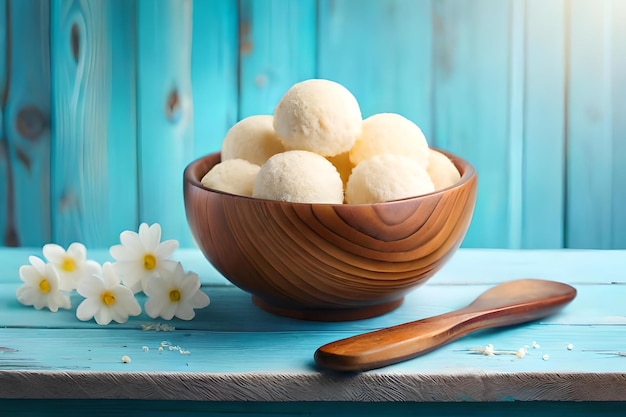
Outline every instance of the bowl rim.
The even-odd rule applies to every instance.
[[[460,180],[449,186],[432,192],[409,197],[381,202],[352,204],[342,203],[320,203],[292,202],[260,198],[236,194],[204,186],[199,179],[192,174],[193,169],[198,165],[207,159],[219,156],[221,162],[221,152],[217,151],[198,157],[188,163],[184,170],[183,177],[184,182],[203,190],[232,197],[262,202],[297,205],[309,205],[333,207],[358,206],[373,206],[392,205],[407,201],[443,194],[453,189],[460,188],[477,176],[476,168],[467,160],[451,152],[439,148],[429,147],[431,149],[442,153],[448,157],[459,171],[463,168]]]

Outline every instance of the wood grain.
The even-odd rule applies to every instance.
[[[433,88],[433,73],[432,50],[433,35],[432,0],[413,1],[399,0],[384,1],[368,0],[358,2],[350,1],[323,0],[319,2],[318,41],[318,77],[331,79],[344,84],[359,101],[364,118],[377,113],[392,112],[400,113],[420,126],[432,146],[436,146],[432,124],[433,116],[432,100]]]
[[[13,197],[5,201],[9,204],[13,204],[16,238],[20,245],[31,246],[51,238],[50,204],[50,125],[51,115],[49,5],[49,1],[30,0],[11,3],[11,47],[10,66],[11,82],[7,97],[5,134],[8,140],[8,156],[11,161]]]
[[[137,6],[135,1],[119,0],[108,0],[104,3],[107,8],[106,35],[109,41],[108,62],[101,62],[110,68],[110,80],[105,80],[110,86],[110,102],[108,107],[107,134],[107,188],[102,190],[107,217],[107,222],[101,225],[105,237],[92,245],[96,247],[110,246],[119,242],[119,234],[125,230],[137,230],[139,211],[139,166],[137,92],[137,40],[136,36]]]
[[[240,89],[239,100],[239,118],[260,114],[271,114],[285,92],[297,82],[316,77],[317,17],[315,0],[300,0],[296,2],[288,0],[241,0],[239,4],[239,85]]]
[[[162,1],[138,0],[137,30],[139,154],[139,221],[148,223],[159,222],[162,227],[164,239],[177,239],[182,245],[189,246],[193,244],[185,218],[180,178],[186,164],[193,159],[193,104],[191,80],[193,4],[191,0],[166,0]]]
[[[509,70],[510,45],[509,26],[511,15],[511,1],[479,0],[460,4],[453,0],[434,3],[434,106],[434,142],[437,147],[449,150],[469,160],[481,175],[475,215],[464,243],[469,246],[494,247],[506,247],[509,242],[509,224],[512,207],[509,202],[510,181],[521,181],[517,174],[508,171],[513,164],[509,159],[509,108],[511,80]]]
[[[259,305],[273,312],[303,318],[326,320],[350,320],[378,315],[397,307],[404,294],[430,277],[443,265],[460,245],[471,219],[476,197],[476,174],[471,164],[449,153],[461,174],[461,181],[443,191],[393,202],[365,205],[301,204],[250,198],[220,192],[203,187],[199,180],[221,159],[218,152],[192,162],[185,170],[184,183],[185,207],[190,228],[199,247],[216,268],[235,284],[254,295]]]
[[[612,102],[611,109],[611,125],[613,150],[612,155],[612,237],[610,247],[615,248],[626,248],[626,223],[626,218],[623,214],[622,208],[626,206],[626,174],[622,168],[626,163],[626,141],[624,137],[626,133],[626,118],[624,114],[626,107],[626,79],[621,75],[626,73],[626,27],[620,24],[626,17],[626,3],[617,1],[612,4],[610,23],[612,34],[610,57],[613,69],[611,75],[611,98]]]
[[[332,342],[318,348],[314,355],[316,363],[324,369],[349,372],[366,371],[398,363],[427,353],[451,341],[476,331],[494,327],[509,326],[539,319],[554,313],[573,300],[576,295],[576,289],[566,284],[548,280],[528,279],[519,279],[495,286],[479,296],[468,306],[444,314],[381,329]]]
[[[6,104],[8,100],[8,95],[10,72],[7,71],[10,58],[10,51],[7,38],[9,37],[7,14],[8,10],[7,5],[7,0],[0,0],[0,33],[0,199],[3,203],[0,204],[0,240],[2,247],[7,245],[7,238],[14,226],[14,217],[11,212],[12,208],[12,199],[13,191],[11,188],[11,181],[12,169],[8,155],[8,139],[6,138],[4,116]]]
[[[566,93],[566,17],[564,1],[552,1],[530,0],[524,2],[526,14],[525,32],[524,87],[524,100],[522,165],[523,169],[521,185],[522,189],[521,212],[521,248],[559,248],[564,246],[565,224],[562,217],[565,210],[565,196],[563,185],[566,181],[565,169],[566,129],[566,104],[563,98]]]
[[[490,403],[515,410],[544,401],[546,407],[573,402],[561,411],[583,407],[586,400],[601,410],[603,401],[626,401],[626,362],[622,355],[626,317],[622,308],[626,287],[622,272],[626,258],[624,251],[526,251],[460,249],[428,283],[408,294],[402,306],[387,315],[354,322],[326,323],[296,320],[269,314],[254,308],[248,295],[227,283],[197,250],[178,250],[174,256],[200,275],[204,289],[212,298],[211,306],[199,311],[196,320],[169,322],[177,329],[170,332],[143,331],[139,325],[152,322],[145,314],[122,325],[99,326],[93,322],[79,322],[71,309],[53,313],[22,306],[15,300],[15,290],[20,284],[16,269],[39,250],[35,248],[0,249],[0,346],[5,347],[0,354],[0,398],[30,398],[36,401],[65,399],[79,407],[98,408],[104,399],[116,400],[120,410],[137,406],[121,399],[141,401],[146,411],[156,399],[164,410],[175,405],[183,412],[192,405],[183,400],[212,402],[205,407],[218,406],[216,402],[233,401],[233,411],[245,408],[243,402],[275,403],[288,401],[296,409],[319,411],[323,404],[298,402],[378,402],[388,411],[396,404],[441,404],[441,413],[457,404],[486,411]],[[320,371],[313,365],[313,352],[319,345],[344,337],[450,311],[463,306],[496,283],[526,276],[539,276],[571,283],[579,291],[576,299],[559,313],[539,321],[504,329],[473,333],[417,359],[370,372],[346,375]],[[529,353],[521,360],[511,355],[484,356],[470,350],[493,343],[496,350],[514,351],[526,344]],[[188,349],[189,355],[169,350],[157,351],[162,341]],[[110,257],[105,250],[92,253],[101,262]],[[132,363],[122,364],[121,355],[130,355]],[[533,350],[531,344],[535,341],[542,346]]]
[[[578,0],[573,0],[569,12],[570,19],[569,34],[570,51],[569,56],[568,126],[567,171],[567,236],[566,245],[570,247],[585,247],[589,245],[598,248],[610,248],[614,231],[612,222],[613,200],[613,179],[626,176],[614,171],[614,135],[623,137],[623,133],[613,131],[613,114],[612,109],[614,93],[613,83],[615,70],[612,58],[613,33],[614,27],[611,22],[615,2],[606,0],[590,3]],[[582,83],[582,79],[594,81]],[[616,162],[620,165],[622,156]]]
[[[112,76],[111,72],[108,18],[110,11],[108,2],[83,2],[68,0],[62,0],[51,3],[51,65],[52,88],[55,93],[52,99],[53,115],[51,152],[52,158],[50,177],[54,179],[51,192],[52,240],[62,245],[77,241],[91,246],[113,241],[109,209],[109,158],[115,157],[108,152],[108,131]]]
[[[223,0],[221,1],[197,1],[193,3],[192,58],[192,74],[193,104],[194,158],[220,150],[223,138],[227,132],[238,120],[239,81],[238,76],[239,57],[238,52],[238,0]]]
[[[624,20],[626,9],[620,0],[595,1],[473,0],[462,5],[446,0],[310,0],[294,2],[279,0],[174,1],[114,0],[108,2],[16,0],[0,0],[0,16],[0,116],[0,233],[3,245],[41,245],[51,240],[64,245],[77,239],[94,247],[109,247],[123,229],[136,229],[140,221],[161,222],[167,237],[179,239],[183,246],[194,247],[183,213],[179,177],[187,161],[218,150],[225,132],[242,116],[271,112],[281,94],[295,81],[312,77],[332,78],[346,85],[358,97],[364,115],[388,111],[402,113],[422,127],[431,145],[453,151],[472,162],[482,177],[473,223],[464,242],[464,247],[555,248],[626,248],[626,217],[621,215],[626,193],[624,119]],[[155,188],[150,181],[161,174],[167,179]]]

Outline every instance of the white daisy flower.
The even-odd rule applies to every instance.
[[[177,249],[179,244],[176,240],[168,240],[161,243],[161,226],[157,223],[150,226],[143,222],[139,228],[139,232],[125,231],[121,233],[120,238],[121,244],[110,247],[110,254],[116,261],[113,265],[116,271],[122,277],[123,283],[135,293],[145,289],[148,278],[158,275],[165,275],[171,272],[176,266],[176,262],[167,258]]]
[[[183,320],[190,320],[195,317],[195,313],[194,309],[203,308],[209,305],[210,300],[208,296],[200,290],[200,281],[198,275],[192,272],[184,273],[181,263],[177,263],[175,270],[171,273],[152,277],[148,280],[147,285],[144,291],[149,298],[145,304],[145,310],[148,315],[153,318],[161,317],[166,320],[171,320],[174,316]]]
[[[59,277],[56,271],[52,265],[44,263],[43,260],[35,256],[30,256],[29,261],[31,265],[24,265],[19,268],[19,275],[24,284],[17,289],[16,293],[18,301],[24,305],[33,306],[38,310],[47,307],[50,311],[55,312],[60,308],[68,309],[72,306],[68,295],[60,291],[59,284]]]
[[[61,290],[70,291],[74,290],[79,280],[83,277],[90,276],[100,271],[100,265],[96,262],[91,260],[87,260],[87,251],[83,244],[74,242],[66,250],[62,247],[56,244],[48,244],[44,245],[42,251],[48,262],[54,266],[59,276]]]
[[[76,315],[79,320],[86,321],[94,317],[96,322],[101,325],[105,325],[113,321],[120,323],[124,323],[128,320],[129,316],[136,316],[141,313],[141,309],[131,290],[121,284],[119,278],[110,262],[107,262],[103,265],[101,274],[95,274],[84,278],[79,281],[77,287],[77,292],[85,298],[78,307],[76,311]]]

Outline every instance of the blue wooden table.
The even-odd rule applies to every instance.
[[[626,402],[626,251],[461,249],[442,270],[425,285],[409,294],[400,309],[383,316],[354,322],[327,323],[300,321],[267,314],[253,305],[248,294],[229,284],[195,249],[180,250],[174,255],[189,269],[198,273],[212,302],[191,321],[155,321],[144,315],[131,318],[127,323],[104,326],[77,320],[74,314],[79,298],[72,298],[74,308],[53,313],[23,306],[16,301],[15,292],[20,283],[17,269],[40,250],[23,248],[0,250],[0,409],[3,415],[37,415],[44,410],[51,415],[101,415],[131,410],[147,415],[245,414],[250,415],[337,415],[352,412],[363,415],[466,415],[479,412],[483,415],[541,415],[623,415]],[[579,291],[576,299],[559,313],[539,321],[507,328],[482,331],[458,340],[424,356],[386,368],[358,374],[339,374],[316,369],[312,354],[321,344],[366,331],[442,313],[468,304],[483,291],[499,282],[525,277],[544,278],[570,283]],[[90,253],[91,257],[101,262],[111,259],[106,251]],[[490,357],[477,351],[492,343],[497,354]],[[521,359],[512,354],[524,346],[528,351]]]

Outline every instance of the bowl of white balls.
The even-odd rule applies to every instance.
[[[301,319],[331,321],[363,319],[386,313],[400,306],[405,295],[434,275],[460,246],[471,221],[476,199],[477,173],[469,162],[449,152],[430,147],[419,126],[399,114],[382,112],[363,119],[356,98],[343,86],[330,80],[312,79],[295,84],[283,96],[272,115],[255,115],[243,119],[233,126],[224,138],[220,152],[211,153],[190,163],[184,171],[184,198],[188,224],[198,246],[210,263],[232,283],[251,294],[255,305],[272,313]]]

